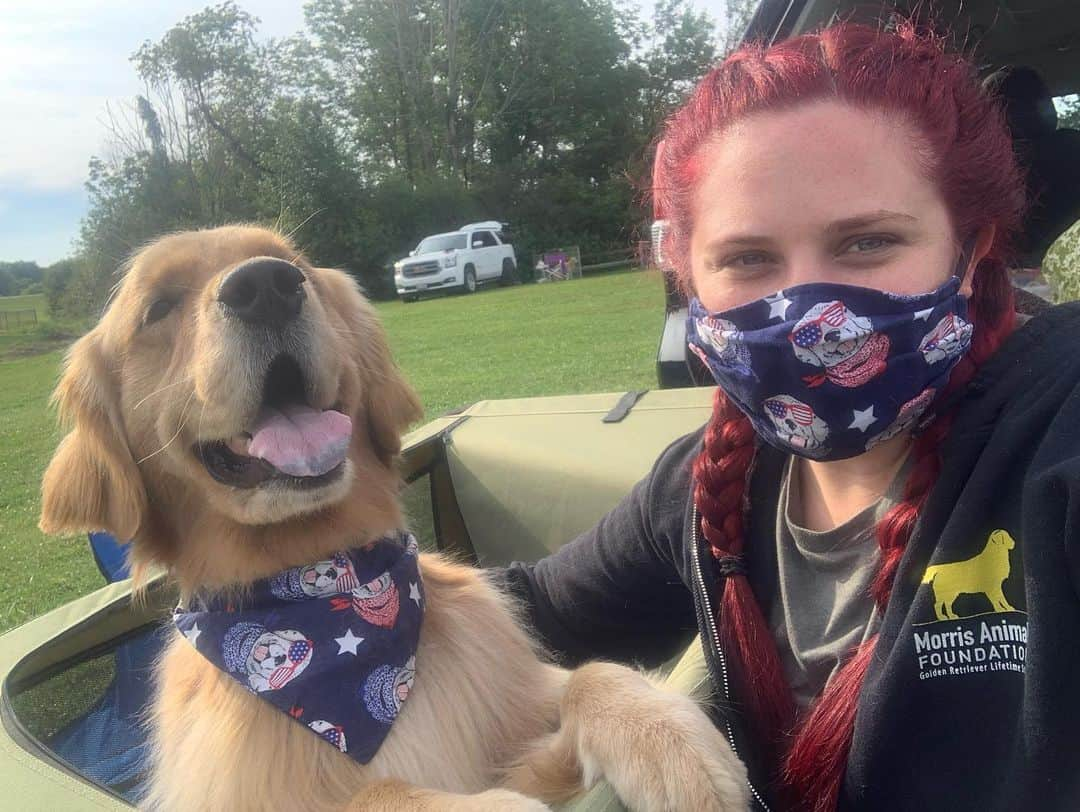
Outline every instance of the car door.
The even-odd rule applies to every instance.
[[[490,231],[475,231],[470,238],[470,244],[476,257],[477,274],[479,278],[489,279],[498,277],[501,272],[501,265],[497,241]]]

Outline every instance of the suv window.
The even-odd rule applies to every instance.
[[[482,243],[482,247],[490,247],[498,245],[498,243],[490,232],[484,231],[473,232],[472,239],[473,246],[478,240]]]
[[[466,248],[466,237],[462,234],[449,234],[430,237],[423,240],[417,247],[416,252],[420,254],[441,251],[446,251]]]

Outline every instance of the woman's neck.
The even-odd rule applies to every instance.
[[[794,519],[807,529],[820,532],[830,530],[849,520],[882,497],[904,464],[913,443],[911,436],[905,432],[880,444],[858,456],[844,460],[824,462],[795,458],[798,466],[800,505],[794,507],[799,515]]]

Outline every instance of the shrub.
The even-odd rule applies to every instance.
[[[1043,265],[1043,272],[1052,286],[1055,293],[1055,301],[1062,302],[1080,299],[1080,220],[1055,241],[1046,254]]]

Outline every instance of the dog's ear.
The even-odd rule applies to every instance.
[[[95,530],[108,530],[121,542],[131,539],[139,528],[146,511],[147,498],[139,471],[128,446],[118,404],[118,386],[101,347],[101,337],[95,330],[82,337],[69,352],[62,377],[53,397],[62,421],[72,427],[55,453],[43,477],[40,529],[49,534]]]
[[[377,335],[372,335],[370,344],[372,373],[365,387],[364,397],[369,436],[375,452],[384,464],[390,465],[401,449],[401,435],[408,426],[422,417],[423,411],[419,399],[391,357],[387,341],[381,325],[374,324]]]

